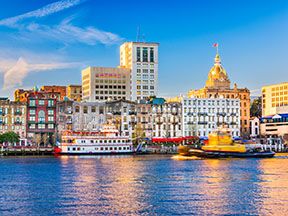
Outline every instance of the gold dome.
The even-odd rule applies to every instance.
[[[225,69],[224,68],[221,64],[221,59],[219,54],[217,53],[215,57],[214,66],[210,69],[206,83],[206,87],[209,88],[230,88],[230,81],[227,74]]]

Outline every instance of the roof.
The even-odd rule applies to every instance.
[[[261,119],[269,119],[278,118],[276,117],[280,118],[278,117],[279,115],[280,117],[281,118],[288,118],[288,113],[283,113],[285,114],[278,114],[267,116],[262,117]]]

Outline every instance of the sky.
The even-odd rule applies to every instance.
[[[117,67],[119,63],[119,48],[122,43],[128,41],[135,41],[137,37],[137,30],[140,26],[140,34],[145,42],[159,42],[159,96],[168,97],[186,93],[189,89],[197,89],[204,86],[209,71],[212,66],[216,52],[212,45],[217,42],[223,65],[227,72],[232,83],[237,83],[239,87],[246,87],[250,89],[252,95],[259,95],[261,86],[288,81],[288,73],[286,63],[288,59],[288,0],[243,0],[239,1],[223,0],[214,1],[208,0],[168,0],[164,1],[148,0],[144,1],[124,0],[120,1],[116,0],[24,0],[0,0],[0,96],[12,96],[15,88],[32,88],[33,86],[54,85],[81,84],[81,70],[89,66]]]

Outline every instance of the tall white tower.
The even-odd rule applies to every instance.
[[[133,101],[137,100],[144,99],[150,96],[157,96],[158,90],[158,51],[159,43],[134,42],[126,42],[120,46],[120,67],[125,68],[129,68],[131,71],[131,98]]]

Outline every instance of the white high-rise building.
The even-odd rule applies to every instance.
[[[158,49],[159,43],[132,42],[127,42],[122,44],[120,48],[120,68],[127,68],[131,70],[131,98],[133,101],[137,100],[144,99],[150,96],[157,96],[158,90]]]

